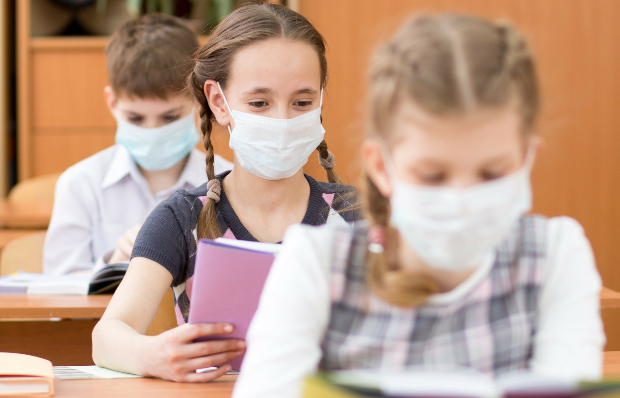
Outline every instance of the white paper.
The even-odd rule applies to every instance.
[[[0,278],[0,291],[14,289],[26,289],[22,293],[38,295],[87,295],[91,274],[51,275],[36,273],[28,273],[19,271],[15,274],[6,276]]]
[[[120,372],[96,366],[54,366],[54,377],[61,379],[105,379],[128,378],[138,378],[144,376]]]
[[[281,246],[280,244],[258,242],[239,240],[230,239],[224,238],[218,238],[214,240],[218,243],[224,244],[228,246],[235,247],[260,252],[275,254],[280,250]]]
[[[49,393],[49,385],[47,382],[35,383],[4,383],[0,380],[0,395],[17,394],[25,394],[29,395],[40,394],[44,394]]]

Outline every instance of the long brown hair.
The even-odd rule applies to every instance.
[[[531,133],[539,110],[538,86],[533,58],[522,35],[507,23],[494,23],[472,16],[443,14],[436,16],[419,16],[408,21],[394,37],[375,51],[370,68],[368,136],[388,139],[394,116],[403,102],[410,102],[431,114],[443,116],[459,115],[479,109],[502,108],[513,98],[518,98],[523,134]],[[384,228],[386,234],[383,253],[369,253],[367,280],[374,293],[391,304],[402,307],[412,307],[422,303],[438,289],[432,280],[402,268],[397,261],[398,232],[389,226],[390,212],[389,200],[381,194],[370,178],[366,176],[362,192],[365,215],[372,227]]]
[[[283,6],[269,3],[265,4],[249,4],[234,11],[221,22],[212,33],[208,41],[196,54],[195,65],[188,78],[188,88],[199,105],[204,147],[206,151],[206,170],[209,181],[216,178],[214,170],[214,155],[211,140],[212,124],[215,118],[204,93],[204,85],[207,80],[212,79],[220,83],[223,89],[226,87],[233,57],[241,48],[260,41],[275,38],[283,38],[301,41],[310,45],[316,50],[319,60],[321,75],[321,87],[325,87],[327,76],[327,63],[325,55],[326,48],[324,39],[309,21],[299,14]],[[197,233],[198,238],[215,238],[221,236],[215,213],[215,200],[208,199],[202,209],[198,220]],[[327,144],[324,140],[317,149],[321,158],[329,159]],[[341,183],[340,179],[331,167],[326,167],[329,182]]]

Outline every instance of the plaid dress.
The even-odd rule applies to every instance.
[[[488,274],[460,299],[440,304],[429,303],[413,309],[401,309],[387,304],[372,294],[365,281],[365,259],[367,251],[367,229],[363,226],[338,232],[332,261],[331,280],[331,316],[322,345],[323,357],[319,367],[323,370],[360,369],[395,370],[410,366],[433,368],[469,367],[491,375],[527,368],[533,349],[533,338],[536,331],[538,302],[546,269],[546,235],[547,219],[540,216],[525,216],[515,225],[510,234],[497,248],[494,263]]]

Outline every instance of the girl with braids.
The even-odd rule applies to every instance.
[[[231,370],[227,364],[212,372],[196,373],[196,369],[217,366],[244,353],[245,343],[239,339],[192,343],[199,336],[231,333],[233,326],[226,324],[186,324],[189,310],[197,239],[218,237],[267,242],[281,242],[286,228],[295,223],[314,225],[328,224],[348,228],[357,216],[353,209],[354,187],[342,185],[334,170],[334,156],[329,152],[321,123],[321,106],[327,75],[324,39],[305,18],[285,7],[272,4],[252,4],[238,9],[225,18],[212,33],[207,44],[196,53],[194,67],[187,79],[188,88],[198,104],[206,156],[208,183],[189,191],[179,190],[155,209],[143,225],[135,242],[129,269],[93,334],[93,358],[99,366],[171,380],[190,382],[210,381]],[[230,146],[234,151],[234,167],[231,172],[215,175],[211,134],[214,121],[230,130]],[[169,287],[173,289],[179,327],[154,337],[144,335]],[[316,149],[330,183],[318,182],[303,173],[302,167]]]
[[[538,144],[534,130],[540,102],[533,58],[523,37],[510,26],[462,15],[421,16],[408,21],[394,37],[376,51],[370,69],[368,136],[362,148],[367,178],[363,192],[367,223],[358,223],[354,229],[291,227],[266,283],[258,310],[247,335],[248,351],[232,397],[299,397],[303,378],[317,370],[330,371],[353,369],[393,373],[412,367],[430,370],[468,368],[493,376],[519,371],[531,372],[538,377],[565,378],[568,382],[600,378],[604,337],[599,312],[600,280],[588,241],[577,221],[566,217],[548,218],[527,214],[531,207],[530,172]]]

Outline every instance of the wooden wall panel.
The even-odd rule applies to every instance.
[[[538,129],[545,140],[533,176],[535,211],[548,215],[569,215],[581,221],[592,243],[605,285],[620,291],[620,172],[620,24],[620,2],[603,0],[396,0],[379,2],[372,0],[301,0],[301,12],[312,21],[326,38],[329,49],[328,57],[330,78],[326,92],[324,118],[328,141],[336,156],[338,172],[352,182],[356,182],[360,173],[358,158],[359,141],[363,134],[365,82],[364,75],[370,54],[377,43],[384,40],[412,13],[464,12],[494,19],[509,19],[528,36],[537,57],[543,95],[543,110]],[[309,164],[308,171],[319,178],[323,175],[319,168]]]

